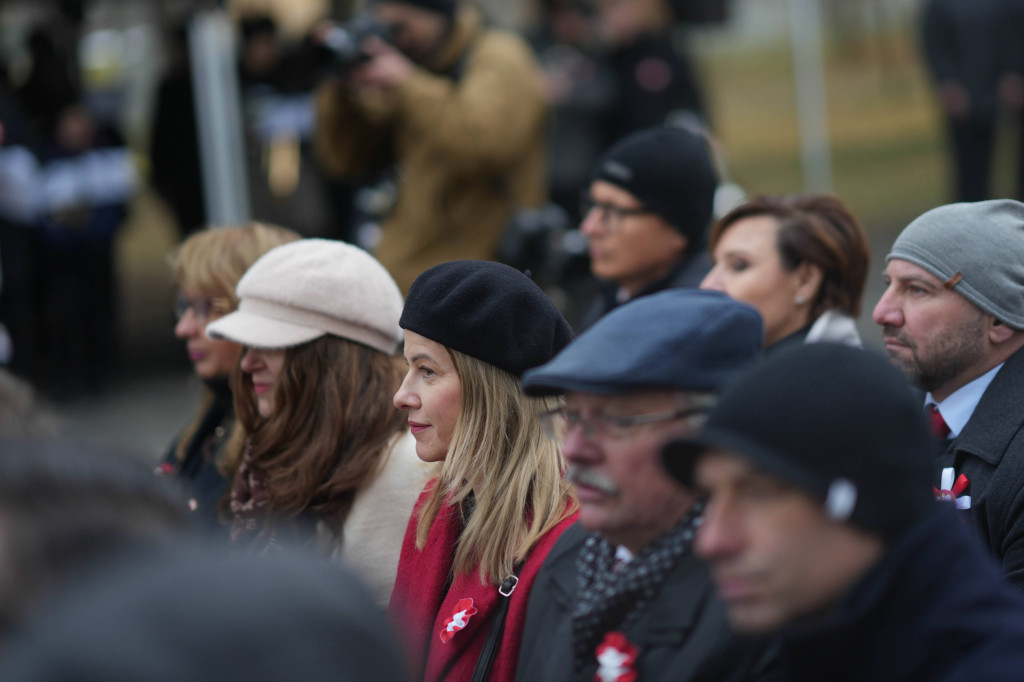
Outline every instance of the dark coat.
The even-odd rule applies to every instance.
[[[711,268],[710,258],[703,247],[693,253],[687,255],[683,260],[679,261],[667,275],[649,284],[630,300],[669,289],[680,288],[697,288]],[[624,303],[618,300],[618,286],[611,282],[602,282],[589,308],[579,324],[578,332],[584,331],[609,312]]]
[[[996,114],[996,90],[1000,75],[1008,68],[1011,57],[1009,46],[1020,41],[1016,36],[1008,36],[1003,28],[1005,24],[1004,0],[930,0],[925,6],[922,18],[922,38],[925,57],[936,83],[955,81],[967,90],[971,99],[969,117],[973,120],[990,120]]]
[[[949,445],[939,461],[940,467],[953,467],[957,476],[964,474],[970,482],[965,494],[971,496],[970,515],[986,544],[1001,563],[1003,572],[1011,582],[1024,588],[1024,462],[1024,348],[1008,359],[983,395],[964,429]]]
[[[177,458],[178,438],[171,444],[157,470],[157,474],[174,476],[183,484],[190,508],[205,528],[222,534],[226,529],[219,519],[219,502],[227,493],[229,482],[221,473],[218,465],[228,442],[235,422],[231,392],[225,380],[206,382],[213,393],[213,400],[201,419],[184,452],[181,460]]]
[[[647,610],[624,634],[639,651],[635,667],[643,682],[701,680],[729,681],[766,679],[766,663],[771,660],[764,647],[734,636],[726,625],[723,605],[715,598],[706,566],[692,554],[687,554],[674,569],[662,589]],[[563,534],[543,565],[531,592],[517,670],[517,680],[534,682],[545,680],[564,682],[576,680],[589,682],[594,679],[597,665],[595,660],[578,675],[573,675],[572,628],[571,614],[575,602],[577,583],[576,559],[588,533],[577,522]]]
[[[954,514],[944,509],[913,527],[892,546],[881,561],[847,594],[839,608],[821,621],[798,632],[789,633],[782,641],[781,654],[790,682],[848,681],[895,682],[918,680],[949,682],[1020,680],[1024,674],[1024,597],[1003,582],[997,568]]]

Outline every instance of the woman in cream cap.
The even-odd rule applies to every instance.
[[[390,401],[401,379],[394,357],[401,338],[398,324],[403,299],[393,279],[375,259],[358,248],[336,241],[306,239],[273,249],[251,267],[238,284],[239,309],[206,327],[209,337],[233,340],[246,348],[233,378],[237,416],[250,436],[231,492],[231,545],[238,550],[264,554],[289,543],[312,544],[340,556],[360,570],[382,604],[387,602],[393,584],[405,524],[422,483],[421,468],[403,416]]]

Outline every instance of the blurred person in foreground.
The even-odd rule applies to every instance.
[[[155,551],[135,560],[106,565],[103,573],[64,592],[28,623],[22,636],[12,639],[0,658],[0,678],[25,682],[135,682],[142,679],[151,682],[213,682],[228,679],[256,682],[397,682],[408,680],[392,628],[353,574],[302,555],[269,557],[227,557],[215,549],[179,545],[172,551]]]
[[[544,105],[538,68],[528,45],[516,35],[484,28],[478,11],[471,5],[450,0],[385,0],[373,3],[374,16],[389,27],[390,42],[368,38],[362,47],[370,58],[323,84],[318,92],[315,148],[327,172],[336,179],[364,179],[395,165],[399,171],[397,202],[383,224],[381,238],[374,252],[405,292],[419,273],[441,262],[464,258],[492,259],[504,229],[515,209],[540,206],[544,199]]]
[[[698,286],[710,268],[706,250],[707,231],[712,215],[717,179],[706,137],[681,127],[661,126],[638,131],[613,145],[600,160],[582,202],[580,230],[588,240],[592,274],[602,282],[596,297],[580,323],[580,329],[586,329],[611,310],[627,301],[669,288]]]
[[[792,195],[779,197],[758,197],[734,209],[715,224],[711,232],[709,248],[714,266],[701,283],[701,288],[722,291],[757,308],[764,321],[766,347],[774,351],[795,343],[829,341],[862,345],[856,325],[868,269],[870,250],[866,234],[839,198],[823,195]]]
[[[924,393],[919,408],[927,412],[939,455],[933,484],[936,498],[952,504],[970,519],[1012,583],[1024,588],[1024,510],[1021,506],[1021,472],[1024,468],[1024,260],[1024,204],[1010,199],[940,206],[918,217],[900,233],[887,256],[884,277],[886,287],[872,314],[880,328],[890,360]]]
[[[524,375],[523,387],[528,395],[565,394],[565,407],[547,414],[552,437],[560,440],[570,467],[565,478],[573,483],[580,505],[580,519],[562,537],[545,560],[530,601],[517,679],[532,682],[538,680],[761,680],[771,664],[770,654],[757,643],[736,639],[728,629],[722,604],[714,598],[707,568],[692,554],[692,539],[701,522],[702,502],[688,489],[677,484],[660,466],[660,451],[667,441],[697,432],[720,386],[761,355],[762,325],[756,310],[715,291],[669,290],[623,305],[602,319],[548,363]]]
[[[176,337],[186,342],[187,352],[196,374],[204,385],[203,396],[198,411],[191,421],[174,440],[156,471],[161,475],[171,475],[185,483],[189,491],[188,505],[211,529],[219,526],[219,502],[226,492],[240,460],[244,433],[235,418],[230,376],[242,356],[242,346],[234,342],[210,339],[205,332],[206,325],[235,310],[239,304],[235,289],[240,278],[259,257],[276,246],[298,239],[299,235],[284,228],[252,223],[246,226],[213,228],[193,234],[171,256],[171,266],[176,287],[175,314],[177,321],[174,331]]]
[[[13,433],[6,426],[0,446],[0,627],[0,638],[5,639],[21,628],[25,619],[44,601],[79,580],[107,560],[118,559],[165,541],[178,543],[196,530],[182,500],[168,483],[152,476],[148,467],[137,461],[52,440],[39,433]],[[1,675],[2,679],[21,679]]]
[[[538,285],[510,266],[486,261],[455,261],[430,268],[414,281],[401,316],[408,370],[393,403],[407,414],[419,458],[433,464],[434,477],[424,488],[408,525],[389,611],[401,625],[414,660],[417,680],[462,682],[469,679],[511,682],[514,678],[528,602],[537,572],[555,541],[576,518],[576,502],[569,485],[562,477],[564,462],[559,445],[544,436],[540,415],[558,406],[558,399],[525,397],[518,388],[522,372],[548,361],[572,339],[571,328]]]
[[[230,545],[234,551],[251,555],[294,551],[301,546],[352,565],[372,587],[375,599],[383,606],[391,594],[405,526],[425,477],[403,416],[390,401],[401,380],[395,356],[399,344],[402,298],[392,278],[374,258],[355,246],[331,240],[304,239],[273,248],[251,267],[238,283],[239,309],[207,325],[208,337],[243,345],[245,349],[231,382],[237,419],[246,433],[246,443],[230,492]]]
[[[997,568],[963,522],[932,500],[929,488],[931,448],[924,414],[899,373],[880,357],[846,345],[823,343],[792,347],[772,357],[730,387],[713,410],[702,433],[666,448],[664,463],[683,483],[692,484],[708,505],[695,541],[695,552],[709,562],[718,594],[725,602],[730,623],[741,633],[779,633],[782,678],[793,682],[831,680],[890,682],[909,681],[1019,680],[1024,660],[1024,599],[1002,579]]]

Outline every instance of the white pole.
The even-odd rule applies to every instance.
[[[788,0],[790,33],[800,139],[803,191],[811,193],[830,192],[832,188],[831,152],[828,133],[826,89],[823,59],[822,23],[819,0]]]
[[[211,10],[197,13],[189,26],[189,42],[200,149],[201,171],[208,222],[214,225],[238,225],[250,220],[250,208],[245,158],[240,97],[233,37],[230,23],[223,11]]]

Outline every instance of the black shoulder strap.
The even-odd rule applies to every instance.
[[[480,656],[472,677],[472,682],[485,682],[489,675],[499,643],[502,636],[510,598],[518,583],[518,576],[521,566],[517,566],[513,574],[508,576],[498,589],[500,600]]]

